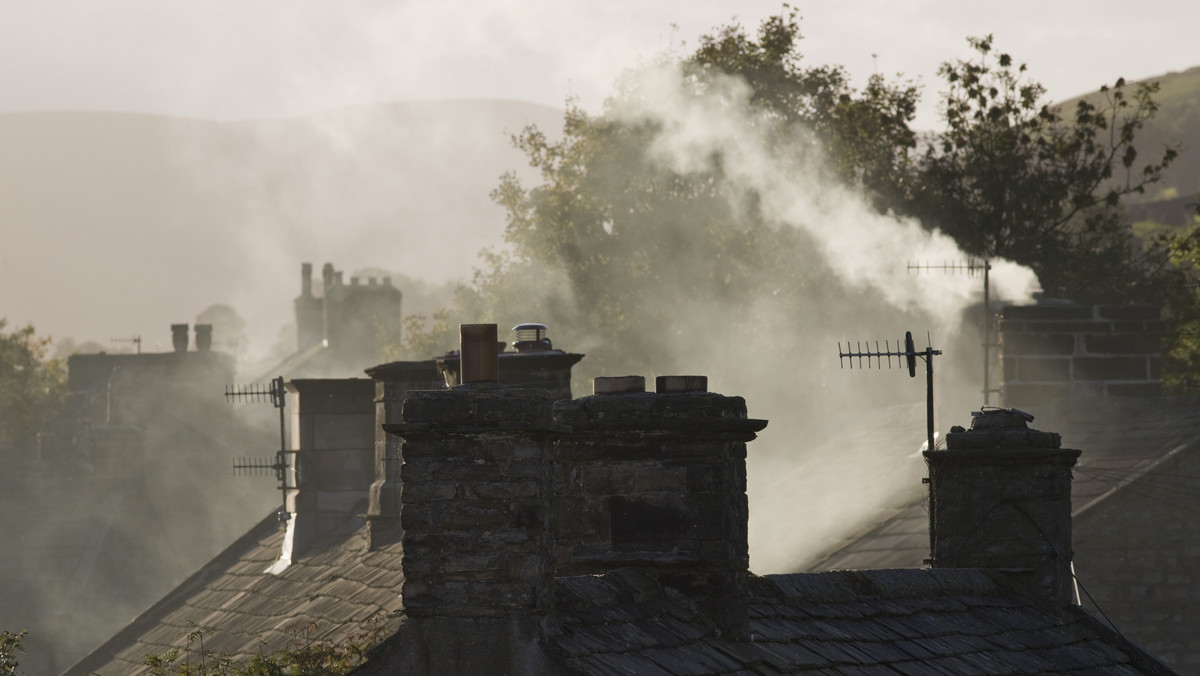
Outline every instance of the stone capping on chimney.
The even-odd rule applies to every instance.
[[[955,425],[946,436],[947,449],[923,452],[929,466],[931,566],[941,568],[983,568],[1001,571],[1060,608],[1070,604],[1075,598],[1071,565],[1071,471],[1081,451],[1061,448],[1061,435],[1029,429],[1024,416],[1007,410],[991,410],[975,416],[971,431]]]

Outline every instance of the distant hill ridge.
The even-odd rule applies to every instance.
[[[105,343],[115,336],[143,335],[145,349],[169,349],[168,323],[189,321],[211,303],[230,303],[250,321],[251,340],[270,341],[290,316],[290,299],[297,293],[299,261],[332,262],[348,271],[371,265],[437,281],[469,277],[480,248],[500,243],[505,215],[488,197],[503,172],[514,171],[531,181],[537,177],[509,138],[530,123],[552,134],[561,128],[562,110],[536,104],[499,100],[405,102],[332,109],[298,117],[217,121],[136,113],[71,111],[0,113],[0,289],[0,314],[14,324],[31,322],[42,332]]]
[[[291,321],[288,300],[297,292],[297,263],[332,261],[346,271],[372,266],[438,282],[469,276],[480,248],[500,244],[505,215],[488,197],[503,172],[514,171],[531,185],[539,179],[522,154],[511,146],[510,137],[531,123],[554,135],[562,128],[562,110],[517,100],[408,101],[338,108],[298,116],[217,121],[160,115],[101,111],[0,112],[0,289],[0,314],[14,325],[29,322],[55,336],[105,342],[116,336],[143,335],[146,349],[169,349],[167,323],[187,321],[213,303],[229,303],[248,319],[253,349],[265,350],[280,326]],[[1138,149],[1148,158],[1168,144],[1182,144],[1181,155],[1152,193],[1128,201],[1131,219],[1185,225],[1200,184],[1200,66],[1160,76],[1159,111],[1138,137]],[[1062,103],[1067,113],[1078,99]]]
[[[1179,156],[1164,174],[1162,181],[1149,189],[1145,195],[1132,197],[1126,201],[1131,221],[1152,220],[1163,224],[1179,226],[1190,224],[1195,211],[1191,205],[1200,200],[1200,96],[1200,65],[1183,71],[1167,73],[1129,84],[1128,89],[1141,82],[1158,82],[1160,88],[1155,98],[1159,108],[1155,117],[1148,121],[1136,138],[1135,144],[1141,156],[1147,158],[1161,155],[1162,149],[1168,146],[1180,146]],[[1087,99],[1100,106],[1102,99],[1098,92],[1065,101],[1061,104],[1065,115],[1069,115],[1079,100]]]

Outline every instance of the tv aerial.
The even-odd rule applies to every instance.
[[[927,347],[922,350],[915,349],[911,331],[906,331],[903,343],[897,341],[894,351],[890,342],[886,340],[881,350],[878,340],[874,341],[874,350],[871,346],[871,341],[867,341],[865,350],[862,341],[857,341],[852,345],[848,340],[844,351],[841,342],[838,343],[840,367],[844,368],[847,360],[852,371],[855,367],[855,359],[859,369],[863,369],[863,360],[866,359],[867,368],[883,368],[883,358],[887,359],[888,368],[892,369],[892,357],[896,358],[898,366],[905,366],[911,378],[916,376],[916,365],[918,358],[925,362],[926,379],[927,435],[927,448],[931,451],[935,449],[934,434],[934,408],[933,357],[943,352],[932,348],[927,334]]]
[[[271,402],[279,412],[280,446],[273,459],[260,457],[240,458],[234,462],[233,468],[240,474],[259,476],[272,472],[279,483],[278,488],[282,491],[283,504],[277,513],[280,521],[286,521],[289,517],[286,500],[288,491],[296,489],[299,482],[299,468],[289,465],[288,457],[295,455],[296,451],[286,449],[285,420],[286,391],[283,377],[279,376],[271,380],[269,385],[226,386],[225,396],[227,400],[238,402]],[[294,481],[289,483],[289,469],[294,469],[290,476]]]
[[[990,395],[1000,391],[990,386],[991,357],[990,359],[991,348],[996,346],[992,339],[991,332],[990,290],[989,273],[991,268],[990,261],[986,258],[969,258],[966,262],[958,261],[939,264],[908,263],[907,272],[915,271],[918,275],[922,272],[941,271],[947,274],[955,274],[966,273],[970,278],[980,273],[983,284],[983,309],[981,331],[983,358],[983,406],[990,406]]]

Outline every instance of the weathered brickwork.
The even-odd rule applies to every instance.
[[[1160,393],[1162,323],[1158,306],[1111,306],[1041,305],[1037,306],[1011,306],[1004,309],[999,328],[1004,377],[1004,395],[1007,406],[1042,407],[1083,393],[1111,396],[1146,396]]]
[[[544,435],[550,428],[550,394],[541,390],[518,390],[467,386],[450,390],[410,392],[403,406],[403,424],[387,426],[389,431],[403,435],[401,511],[405,580],[401,594],[409,617],[502,617],[513,611],[534,610],[548,602],[552,572],[549,559],[549,444]]]
[[[931,563],[936,568],[995,568],[1035,586],[1060,608],[1074,599],[1071,575],[1071,469],[1081,452],[1060,448],[1061,438],[1056,434],[1029,429],[1024,418],[1014,413],[998,412],[974,417],[971,431],[956,426],[946,437],[947,449],[924,452],[929,464]]]
[[[745,445],[766,422],[747,419],[744,399],[705,393],[657,394],[609,394],[557,402],[551,419],[550,394],[536,390],[506,389],[495,385],[461,387],[438,392],[409,392],[400,424],[386,424],[388,431],[402,436],[401,517],[405,555],[404,605],[412,617],[497,617],[545,610],[550,579],[555,575],[599,574],[631,565],[649,571],[674,588],[699,596],[705,611],[732,632],[745,627],[745,589],[748,565]]]
[[[1200,476],[1200,455],[1193,449],[1184,449],[1137,478],[1088,467],[1086,452],[1080,470],[1119,486],[1132,478],[1120,491],[1121,500],[1104,500],[1076,515],[1076,575],[1095,600],[1083,597],[1084,608],[1102,610],[1125,635],[1183,673],[1200,674],[1200,519],[1196,518],[1194,477]]]
[[[554,404],[555,421],[572,429],[559,438],[554,455],[553,525],[555,541],[555,565],[558,575],[600,574],[626,565],[652,569],[673,586],[711,602],[706,609],[730,632],[745,627],[745,599],[748,564],[746,473],[746,444],[766,422],[747,419],[744,399],[700,392],[678,394],[638,393],[604,394]]]

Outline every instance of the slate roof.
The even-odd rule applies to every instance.
[[[722,639],[684,597],[660,587],[649,577],[625,570],[603,575],[559,579],[557,602],[561,613],[561,631],[549,638],[550,648],[575,674],[661,676],[670,674],[760,676],[798,673],[859,675],[1068,674],[1114,674],[1171,673],[1164,667],[1075,607],[1055,614],[1016,594],[993,574],[978,570],[903,570],[845,571],[751,577],[749,640],[737,643]]]
[[[1074,471],[1072,490],[1072,517],[1077,519],[1102,501],[1109,499],[1132,480],[1173,454],[1200,448],[1200,400],[1193,396],[1096,400],[1089,405],[1073,406],[1041,415],[1029,426],[1045,431],[1061,433],[1063,447],[1081,449],[1082,454]],[[919,567],[929,555],[928,489],[915,483],[911,491],[886,510],[881,510],[874,526],[847,537],[829,552],[807,563],[802,569],[812,571],[868,568]],[[970,421],[952,421],[947,423],[968,426]]]
[[[360,631],[369,619],[380,615],[388,624],[401,607],[399,592],[403,580],[399,542],[366,552],[365,529],[359,519],[348,519],[342,531],[314,548],[312,555],[302,557],[277,576],[263,572],[280,557],[283,531],[272,514],[125,628],[69,670],[65,676],[138,674],[148,671],[141,664],[148,653],[158,654],[186,644],[186,634],[198,628],[217,630],[205,637],[204,648],[244,662],[261,650],[268,653],[286,646],[297,628],[311,622],[316,629],[310,638],[340,641],[347,633]]]

